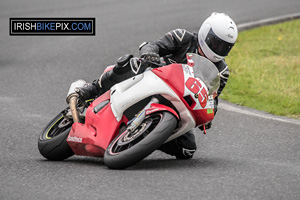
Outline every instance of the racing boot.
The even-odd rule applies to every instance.
[[[181,136],[162,145],[162,146],[157,149],[167,154],[174,156],[178,159],[191,159],[193,156],[197,148],[196,144],[195,137],[192,131],[188,131],[188,132]]]

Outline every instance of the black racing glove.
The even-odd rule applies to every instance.
[[[160,57],[157,53],[151,52],[147,53],[145,53],[141,55],[141,59],[142,58],[147,62],[151,63],[152,64],[158,64],[158,66],[161,62],[160,61]]]
[[[78,94],[78,98],[80,102],[84,102],[89,99],[92,98],[94,98],[98,93],[98,89],[96,84],[97,84],[95,80],[93,83],[87,83],[83,86],[81,87],[75,88],[75,92]]]

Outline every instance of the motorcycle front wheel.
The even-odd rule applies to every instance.
[[[149,155],[163,144],[173,132],[176,127],[177,123],[175,116],[168,112],[164,112],[160,113],[155,113],[148,116],[146,118],[140,125],[136,130],[131,133],[126,129],[119,134],[110,144],[105,153],[104,158],[104,162],[106,166],[112,169],[124,169],[140,161]]]
[[[47,124],[40,134],[38,142],[38,148],[42,156],[48,159],[49,160],[53,160],[57,161],[66,159],[70,157],[74,154],[67,142],[66,140],[71,129],[73,122],[73,120],[64,117],[63,112],[62,112],[52,119],[50,123]]]

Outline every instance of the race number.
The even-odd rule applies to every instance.
[[[206,106],[208,97],[207,91],[198,80],[192,77],[189,77],[185,84],[188,89],[193,93],[195,94],[194,97],[196,100],[197,98],[202,108],[204,108]]]

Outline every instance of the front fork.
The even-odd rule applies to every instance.
[[[137,114],[135,118],[133,118],[129,123],[128,121],[129,126],[127,127],[127,131],[132,133],[133,132],[135,131],[138,126],[139,128],[139,125],[143,122],[146,117],[146,113],[145,115],[146,110],[150,108],[151,106],[151,104],[155,103],[159,103],[159,100],[157,98],[153,97],[152,97],[151,101]]]
[[[73,119],[74,123],[76,122],[80,122],[80,117],[77,108],[78,95],[75,91],[75,89],[84,86],[86,83],[86,81],[82,80],[77,80],[77,81],[72,83],[69,89],[66,100],[68,104],[69,104]]]

